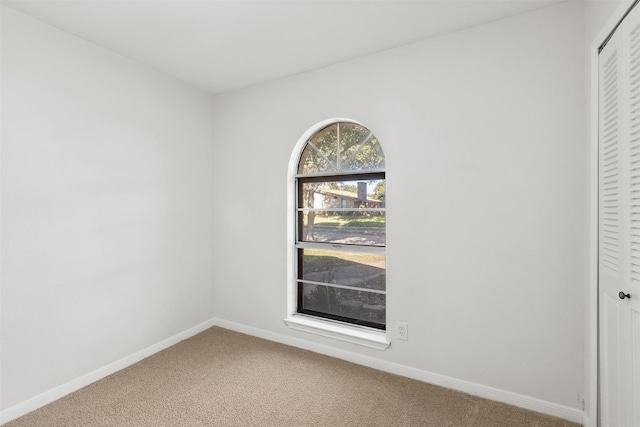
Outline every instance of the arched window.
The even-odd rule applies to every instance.
[[[300,148],[295,177],[294,249],[291,253],[295,260],[295,294],[296,314],[384,330],[386,322],[386,205],[385,159],[380,143],[370,130],[358,123],[347,121],[328,122],[311,134]]]

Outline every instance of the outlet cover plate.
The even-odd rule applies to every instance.
[[[408,330],[407,323],[398,321],[396,323],[396,337],[401,340],[408,340]]]

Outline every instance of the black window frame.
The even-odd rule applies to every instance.
[[[317,174],[296,176],[296,213],[295,248],[297,260],[296,289],[297,313],[344,323],[351,325],[356,325],[386,331],[386,314],[384,323],[380,323],[351,317],[317,311],[304,308],[304,283],[302,278],[304,277],[303,254],[305,249],[297,245],[305,243],[303,239],[304,215],[300,209],[304,209],[304,184],[318,182],[332,182],[385,180],[386,186],[386,172],[378,170],[358,172]],[[369,247],[382,248],[382,253],[385,257],[386,265],[386,238],[384,245],[370,245],[324,242],[314,242],[315,245],[326,247],[327,251],[332,252],[349,251],[349,248],[358,247]],[[386,310],[386,276],[385,278],[385,312]],[[385,219],[385,231],[386,229],[386,217]],[[364,288],[363,293],[368,291]]]

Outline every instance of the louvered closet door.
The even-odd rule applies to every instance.
[[[601,426],[615,426],[640,427],[640,8],[636,8],[625,20],[600,54],[599,85],[599,159],[600,166],[599,237],[600,369]]]
[[[624,160],[626,156],[621,129],[621,114],[622,108],[620,95],[622,79],[620,36],[618,32],[607,44],[599,56],[599,225],[599,293],[600,315],[600,372],[601,418],[604,426],[622,426],[624,417],[620,403],[623,393],[623,385],[619,379],[619,372],[623,352],[620,332],[622,325],[620,301],[617,295],[628,273],[627,252],[628,245],[625,232],[626,214],[628,210],[625,199]]]
[[[630,297],[620,301],[623,320],[625,324],[622,330],[623,335],[622,340],[624,355],[621,376],[629,378],[623,381],[628,399],[622,399],[625,405],[626,425],[640,427],[640,7],[636,7],[625,20],[622,26],[623,76],[624,80],[623,107],[623,128],[630,147],[631,160],[630,165],[630,188],[631,208],[630,223],[631,231],[630,252],[631,274],[630,281],[626,283],[623,290]]]

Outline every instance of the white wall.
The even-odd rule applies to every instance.
[[[213,317],[213,147],[211,98],[178,81],[4,7],[2,11],[2,277],[2,334],[1,349],[2,406],[3,410],[159,342]]]
[[[585,134],[584,5],[572,2],[434,39],[215,98],[215,190],[218,203],[215,208],[215,311],[218,318],[283,335],[300,338],[431,372],[579,409],[576,394],[583,391],[585,246],[584,227],[586,143]],[[408,321],[409,342],[394,341],[384,353],[289,330],[281,321],[286,314],[286,205],[287,166],[295,143],[310,126],[330,117],[346,117],[360,121],[378,136],[387,155],[388,217],[388,322]]]

